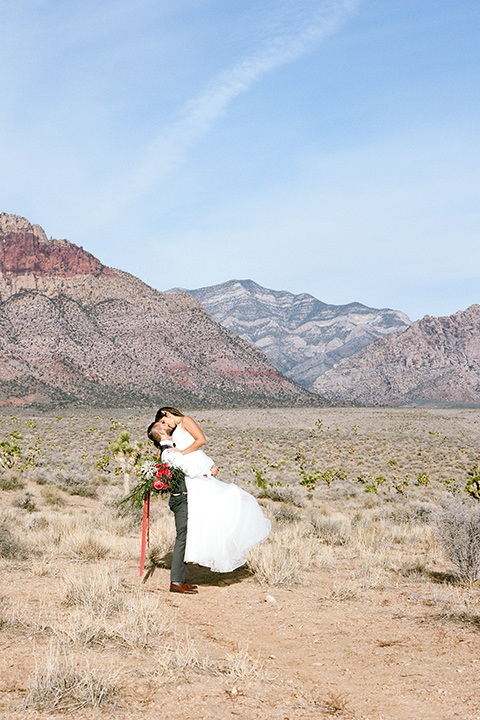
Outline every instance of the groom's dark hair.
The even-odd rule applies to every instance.
[[[152,428],[155,426],[158,421],[156,420],[150,424],[147,429],[147,434],[148,438],[152,441],[155,446],[155,447],[160,448],[160,444],[156,438],[154,436],[152,432]]]
[[[165,406],[167,407],[162,407],[158,410],[157,411],[155,418],[155,422],[158,422],[161,418],[165,416],[167,412],[175,416],[180,417],[184,417],[183,413],[177,409],[173,407],[169,407]]]
[[[161,448],[161,444],[156,438],[153,432],[152,431],[154,427],[157,423],[159,421],[154,421],[148,426],[147,430],[147,434],[148,438],[152,441],[155,446],[156,447],[160,449]],[[166,434],[171,436],[172,434],[172,430],[168,428],[165,428],[165,430]]]

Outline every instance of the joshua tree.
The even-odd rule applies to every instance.
[[[10,434],[9,439],[4,439],[0,441],[0,466],[6,469],[12,469],[18,464],[21,454],[21,446],[20,441],[22,440],[22,436],[16,431],[12,431]]]
[[[141,456],[141,450],[143,446],[142,441],[131,445],[130,436],[127,431],[122,431],[119,436],[118,440],[110,445],[111,451],[120,468],[123,475],[124,495],[128,495],[130,491],[130,476],[135,466],[139,463]]]

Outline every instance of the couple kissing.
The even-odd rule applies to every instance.
[[[198,587],[187,582],[187,563],[194,563],[210,568],[213,572],[228,573],[245,564],[247,550],[268,538],[271,523],[264,515],[255,498],[235,484],[222,482],[217,476],[219,471],[214,461],[201,449],[207,440],[198,424],[190,417],[173,407],[161,407],[146,432],[158,451],[158,458],[169,466],[181,469],[186,478],[170,496],[169,505],[175,517],[176,536],[171,567],[170,591],[185,594],[198,594]]]

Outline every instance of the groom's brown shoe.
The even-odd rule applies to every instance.
[[[189,585],[185,582],[179,583],[175,583],[171,582],[170,585],[170,592],[175,592],[185,594],[198,594],[198,590],[193,586]]]

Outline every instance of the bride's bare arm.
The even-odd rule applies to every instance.
[[[190,433],[194,439],[194,442],[189,446],[183,450],[180,450],[181,454],[185,455],[197,450],[205,444],[206,440],[204,435],[202,431],[196,422],[192,418],[188,416],[184,416],[182,419],[182,427]]]

